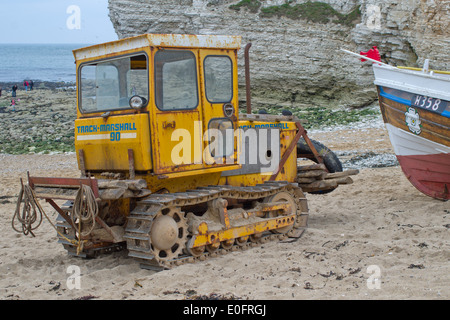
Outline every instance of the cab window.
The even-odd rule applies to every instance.
[[[209,141],[210,153],[212,157],[219,157],[230,156],[234,151],[234,135],[233,124],[231,120],[226,118],[214,118],[209,122],[208,127],[208,135]]]
[[[195,55],[191,51],[179,50],[159,50],[155,55],[155,94],[156,106],[161,110],[176,110],[193,109],[197,107],[199,101],[198,97],[197,78],[197,71]]]
[[[140,54],[141,55],[130,56],[107,60],[103,60],[99,62],[84,64],[80,67],[79,77],[80,85],[80,111],[84,113],[113,110],[120,110],[130,108],[129,101],[132,96],[139,95],[147,101],[149,97],[148,82],[148,64],[146,55]]]
[[[206,96],[208,101],[212,103],[225,103],[231,101],[233,94],[232,71],[232,60],[227,56],[207,56],[204,60],[204,65]]]

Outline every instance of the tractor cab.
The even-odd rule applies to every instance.
[[[164,175],[203,170],[216,172],[239,168],[237,161],[237,145],[234,130],[238,128],[237,61],[237,52],[240,47],[240,37],[223,36],[161,35],[149,34],[80,49],[74,51],[77,69],[78,106],[75,127],[75,143],[80,169],[85,172],[95,173],[108,171],[117,172],[151,173],[155,175]]]
[[[263,115],[255,118],[247,108],[247,114],[238,116],[238,51],[241,45],[241,38],[237,36],[169,35],[147,34],[80,49],[74,51],[77,69],[78,106],[75,124],[75,144],[79,167],[83,176],[130,178],[145,179],[152,191],[166,190],[171,192],[180,191],[202,185],[228,184],[233,185],[254,185],[268,180],[271,174],[277,173],[276,180],[294,180],[296,173],[296,155],[294,151],[300,128],[293,117]]]

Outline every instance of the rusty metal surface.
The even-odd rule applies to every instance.
[[[160,35],[156,34],[147,34],[147,38],[150,46],[173,47],[205,48],[237,49],[239,49],[241,45],[241,36],[215,35],[199,35],[177,34],[164,34]]]
[[[61,188],[77,188],[83,185],[88,185],[93,190],[95,198],[99,198],[99,194],[98,183],[97,179],[87,178],[70,178],[48,177],[36,177],[28,176],[28,183],[33,189],[37,187],[47,187],[60,189]],[[56,198],[57,195],[54,195],[55,197],[37,194],[35,195],[39,198]],[[57,199],[72,199],[72,197],[66,198],[62,195]]]
[[[129,179],[135,179],[135,164],[134,153],[133,149],[128,149],[128,153],[129,169]]]
[[[244,56],[245,60],[245,72],[246,92],[246,98],[247,114],[251,114],[251,98],[250,77],[249,54],[249,50],[252,44],[248,43],[245,48]]]
[[[215,243],[217,241],[225,241],[233,239],[237,239],[251,235],[258,234],[267,231],[281,228],[293,225],[295,220],[295,214],[292,215],[264,220],[247,226],[240,226],[232,228],[227,229],[223,231],[215,231],[209,232],[205,234],[198,234],[192,239],[196,239],[192,243],[192,247],[199,247]]]
[[[299,236],[306,227],[308,215],[306,202],[301,189],[288,182],[276,181],[278,182],[267,182],[263,184],[251,187],[214,186],[200,188],[187,192],[159,195],[155,194],[144,200],[138,202],[136,207],[130,214],[124,238],[127,239],[127,248],[130,256],[135,258],[142,263],[142,267],[159,268],[168,268],[188,262],[193,262],[197,260],[203,260],[220,252],[232,251],[263,243],[269,239],[280,239],[291,235]],[[206,223],[200,223],[196,233],[190,233],[187,250],[191,255],[182,255],[168,259],[156,255],[151,248],[151,237],[149,233],[153,220],[159,213],[174,207],[182,208],[196,206],[220,199],[225,199],[230,202],[234,199],[244,199],[251,202],[255,200],[272,196],[280,192],[288,192],[295,200],[296,210],[287,212],[292,206],[280,203],[268,203],[261,206],[258,210],[267,212],[271,210],[282,211],[278,216],[267,218],[259,218],[255,221],[242,219],[245,223],[222,230],[209,231]],[[293,226],[291,230],[283,234],[272,234],[266,230],[283,228],[287,226]],[[218,241],[221,241],[222,249],[218,249]],[[195,237],[200,237],[198,244]],[[225,215],[222,222],[226,223]],[[223,203],[216,206],[224,206]]]
[[[46,200],[61,216],[74,230],[76,230],[76,226],[74,224],[72,219],[68,216],[64,210],[60,207],[51,199],[46,199]]]
[[[227,210],[228,202],[224,199],[219,198],[212,201],[211,202],[212,206],[211,204],[212,209],[216,211],[218,213],[220,220],[220,222],[224,225],[225,229],[229,229],[230,227],[230,223],[229,216]]]
[[[285,152],[280,162],[276,172],[270,177],[269,181],[274,181],[277,177],[279,173],[284,166],[287,160],[293,151],[297,146],[297,143],[301,136],[306,137],[306,131],[300,123],[301,122],[296,122],[296,124],[298,131],[296,135]]]
[[[114,41],[73,50],[73,54],[76,61],[80,60],[89,59],[101,56],[105,56],[142,48],[150,47],[187,48],[210,48],[233,49],[239,49],[241,45],[241,36],[213,35],[198,35],[176,34],[145,34],[137,36],[126,38]]]
[[[86,173],[85,160],[84,151],[85,150],[81,149],[78,151],[79,159],[79,168],[83,177],[86,177]]]

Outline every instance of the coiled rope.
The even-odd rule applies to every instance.
[[[30,234],[35,237],[32,231],[38,228],[42,221],[44,216],[60,236],[77,247],[77,255],[83,250],[84,244],[86,240],[69,239],[57,229],[39,203],[33,190],[28,184],[24,185],[21,180],[21,187],[19,194],[15,212],[12,219],[12,227],[15,231],[26,235]],[[79,239],[90,234],[95,226],[95,218],[98,213],[98,206],[92,190],[89,186],[83,185],[78,190],[73,209],[72,217],[73,225],[77,225],[76,221],[78,218],[78,229]],[[86,223],[91,223],[91,227],[86,231],[81,232],[81,226]],[[21,225],[21,229],[16,227],[17,222]],[[23,201],[23,208],[21,211],[21,205]]]
[[[89,186],[85,185],[81,185],[78,191],[74,202],[72,214],[72,219],[75,225],[78,218],[79,233],[82,238],[89,235],[95,227],[95,219],[98,213],[98,205],[95,198],[94,194],[92,190]],[[81,230],[82,223],[84,226],[91,223],[91,226],[84,230]]]
[[[25,235],[31,234],[34,238],[35,236],[32,231],[38,228],[42,221],[42,217],[43,211],[39,204],[36,200],[33,191],[27,183],[24,187],[23,183],[20,191],[16,208],[14,215],[12,219],[12,228],[17,232],[22,233]],[[21,229],[16,228],[16,219],[21,225]],[[22,211],[21,209],[21,205],[22,201],[24,204]]]

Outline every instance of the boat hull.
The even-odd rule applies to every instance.
[[[386,123],[386,127],[397,158],[404,173],[413,186],[423,193],[431,197],[438,199],[446,200],[450,199],[450,148],[421,137],[394,126],[390,123]]]
[[[423,193],[431,197],[438,199],[446,200],[450,199],[450,190],[447,188],[450,188],[450,176],[449,172],[450,154],[435,154],[411,156],[397,156],[402,169],[404,173],[411,183],[414,186]]]
[[[380,108],[393,148],[403,172],[413,186],[423,193],[436,199],[449,200],[450,196],[450,102],[444,99],[421,95],[408,88],[402,90],[400,86],[389,86],[377,84]]]

